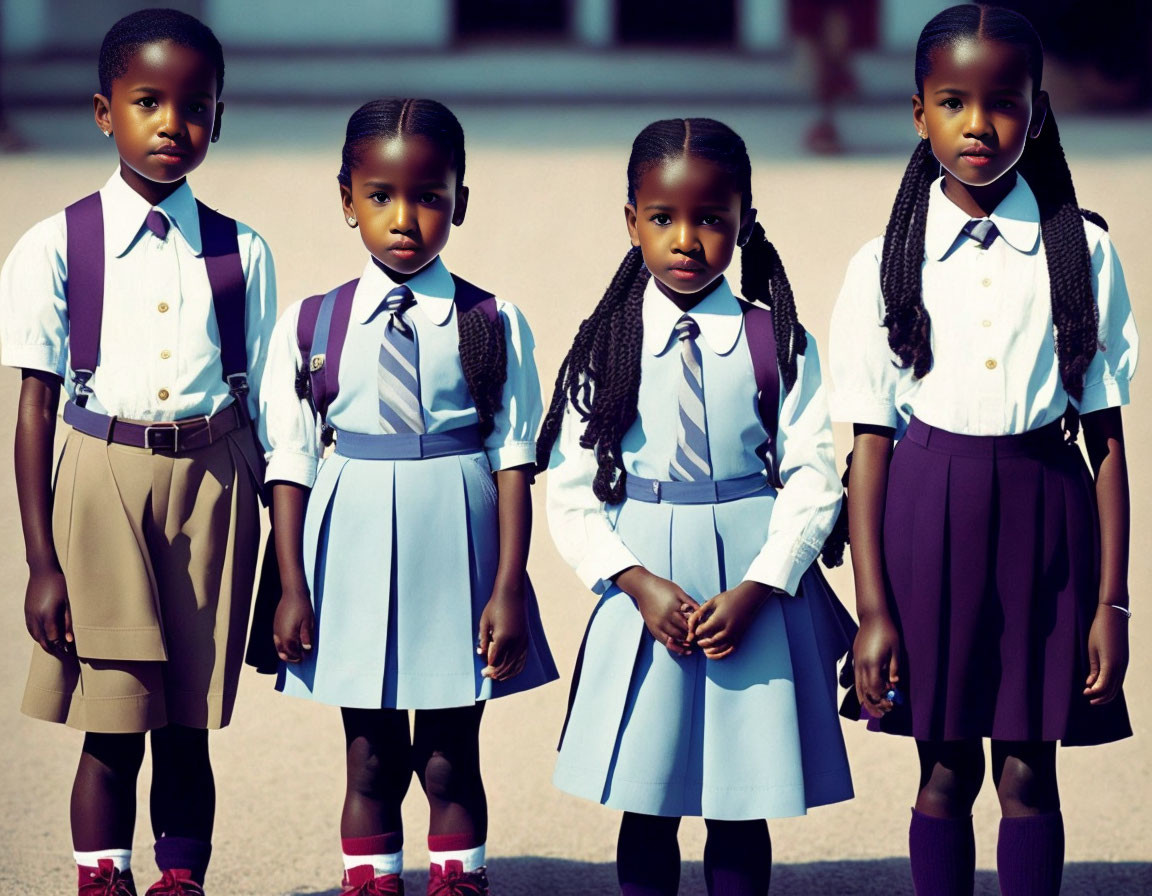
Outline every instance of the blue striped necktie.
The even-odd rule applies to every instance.
[[[978,244],[980,248],[987,249],[992,244],[999,232],[995,224],[988,218],[970,220],[961,231],[967,236]]]
[[[684,314],[675,325],[675,331],[680,342],[682,376],[679,388],[679,408],[676,451],[670,466],[670,476],[673,480],[688,481],[711,479],[712,473],[708,445],[703,386],[701,352],[696,340],[699,334],[699,326],[690,316]]]
[[[406,311],[416,303],[410,287],[402,285],[390,291],[384,299],[383,309],[390,314],[379,353],[378,374],[379,420],[384,433],[424,433],[425,429],[420,400],[418,354],[414,330],[405,316]]]

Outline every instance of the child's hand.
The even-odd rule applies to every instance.
[[[303,657],[303,651],[310,651],[312,647],[314,620],[314,614],[309,594],[305,591],[286,591],[282,593],[274,618],[273,638],[277,654],[282,661],[290,663],[299,663]]]
[[[496,584],[481,617],[478,637],[477,654],[483,657],[487,663],[481,674],[496,681],[502,681],[512,678],[523,670],[526,661],[528,645],[527,618],[522,588],[506,587]]]
[[[691,654],[688,621],[692,613],[699,609],[699,604],[674,582],[657,576],[640,566],[634,566],[617,575],[614,583],[633,598],[644,620],[647,630],[654,639],[675,654],[686,655]]]
[[[32,573],[26,589],[25,608],[26,627],[32,638],[49,654],[60,656],[68,653],[74,640],[64,574],[57,569],[52,571]]]
[[[689,640],[695,640],[708,659],[716,660],[724,658],[734,651],[758,612],[774,591],[770,586],[751,581],[745,581],[735,587],[719,594],[696,610],[688,620]]]
[[[857,698],[871,716],[878,718],[892,710],[894,703],[884,696],[899,680],[898,659],[900,648],[899,636],[890,617],[886,615],[862,618],[853,646]]]
[[[1090,630],[1088,644],[1090,671],[1083,694],[1089,697],[1091,705],[1101,705],[1110,702],[1119,694],[1125,675],[1129,659],[1128,630],[1129,621],[1125,614],[1111,606],[1100,604]]]

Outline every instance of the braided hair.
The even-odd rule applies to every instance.
[[[1092,289],[1091,261],[1082,219],[1086,217],[1107,228],[1101,216],[1080,210],[1054,118],[1050,111],[1038,137],[1028,141],[1017,168],[1034,192],[1039,207],[1042,236],[1050,279],[1051,304],[1060,374],[1065,391],[1076,400],[1082,396],[1084,375],[1097,347],[1098,312]],[[922,378],[931,370],[930,319],[923,300],[921,278],[929,197],[939,174],[939,164],[933,155],[928,140],[921,140],[907,165],[886,229],[881,266],[881,283],[889,345],[903,368],[911,368],[915,378]],[[931,55],[938,49],[972,37],[1014,45],[1023,50],[1035,94],[1040,90],[1044,51],[1035,31],[1025,17],[1002,7],[962,4],[942,11],[925,26],[917,44],[915,70],[917,92],[922,96],[925,77],[931,73]]]
[[[586,424],[579,445],[594,452],[598,464],[592,487],[597,499],[614,505],[625,497],[621,441],[637,417],[643,333],[642,316],[643,295],[650,276],[638,246],[628,251],[599,303],[581,326],[559,370],[537,447],[537,468],[546,469],[569,402]],[[734,178],[740,192],[742,213],[752,208],[750,160],[743,140],[725,124],[706,118],[660,120],[647,126],[635,139],[627,168],[627,199],[633,205],[642,177],[655,166],[688,155],[717,165]],[[778,253],[758,223],[742,251],[742,291],[746,299],[762,302],[772,308],[777,346],[777,359],[786,391],[793,387],[797,374],[796,356],[806,349],[806,333],[797,320],[793,293]]]
[[[385,98],[368,102],[355,111],[348,121],[342,155],[342,164],[336,179],[345,187],[351,187],[351,172],[359,163],[361,150],[369,142],[401,136],[422,136],[448,153],[457,178],[457,189],[464,187],[465,165],[464,133],[458,119],[445,105],[431,99]],[[493,429],[495,413],[501,408],[503,388],[506,378],[507,355],[503,323],[499,315],[491,321],[480,307],[476,307],[459,317],[459,350],[464,376],[477,411],[481,436],[487,436]]]

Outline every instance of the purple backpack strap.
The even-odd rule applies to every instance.
[[[309,373],[313,406],[322,420],[326,419],[327,410],[338,391],[339,383],[338,375],[341,355],[350,320],[352,303],[358,281],[358,277],[320,296],[312,296],[302,303],[297,325],[297,340],[303,367]]]
[[[479,306],[489,320],[494,323],[497,319],[498,313],[494,295],[453,274],[451,274],[455,287],[454,301],[456,306],[458,324],[461,316]]]
[[[223,377],[235,397],[247,391],[246,300],[246,282],[239,252],[236,220],[225,216],[197,201],[197,205],[204,261],[213,297],[213,306],[219,332]]]
[[[764,459],[772,482],[778,489],[781,485],[776,462],[776,451],[780,389],[780,379],[777,355],[777,348],[772,311],[765,306],[747,303],[742,303],[747,344],[751,358],[758,394],[759,416],[769,437],[763,448]]]
[[[65,209],[66,225],[66,257],[67,271],[64,287],[69,329],[69,351],[77,405],[83,408],[91,391],[87,385],[97,366],[102,319],[105,268],[102,205],[100,194],[94,193],[70,205]]]

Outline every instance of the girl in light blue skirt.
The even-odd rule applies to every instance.
[[[557,677],[525,570],[531,520],[529,490],[541,404],[531,333],[518,309],[448,272],[439,256],[453,226],[463,223],[467,206],[463,131],[449,109],[429,100],[384,100],[365,104],[349,121],[339,181],[344,217],[371,253],[359,279],[294,305],[278,322],[261,393],[271,451],[268,480],[273,486],[273,524],[282,588],[273,631],[281,664],[277,685],[283,692],[342,707],[347,746],[348,782],[341,824],[346,894],[402,894],[401,804],[414,770],[422,783],[430,806],[430,893],[488,893],[484,867],[487,809],[479,768],[478,729],[485,700],[536,687]],[[412,732],[406,710],[417,710]]]
[[[539,445],[539,464],[549,466],[548,513],[554,540],[584,583],[599,596],[582,647],[554,780],[561,789],[624,811],[618,846],[618,874],[623,894],[675,893],[680,879],[676,830],[683,815],[704,816],[709,829],[703,864],[710,892],[731,895],[767,893],[772,851],[765,818],[800,815],[810,807],[848,799],[853,793],[836,708],[835,664],[850,644],[855,627],[812,563],[836,520],[841,494],[815,342],[797,322],[792,293],[778,255],[755,220],[744,141],[724,125],[706,118],[655,122],[636,138],[628,168],[627,222],[633,245],[599,305],[585,321],[561,369]],[[737,298],[723,275],[738,244],[742,249],[744,299]]]

